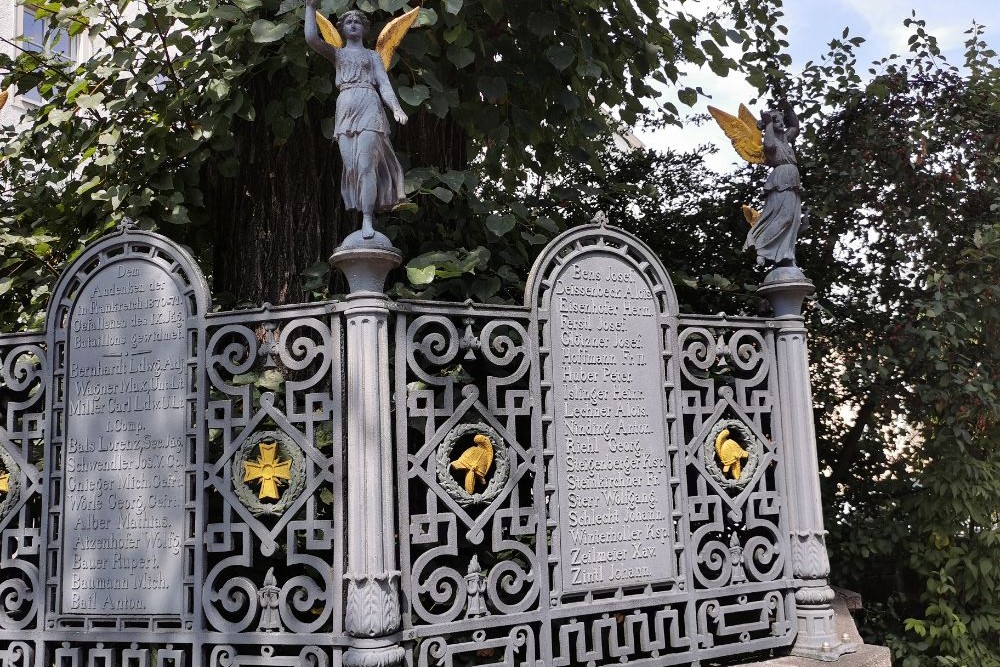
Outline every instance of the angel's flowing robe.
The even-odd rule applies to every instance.
[[[794,265],[795,247],[802,221],[801,214],[801,184],[794,151],[785,138],[774,131],[772,123],[768,123],[763,136],[763,148],[766,162],[772,169],[764,185],[765,204],[758,221],[750,230],[743,250],[752,247],[756,250],[758,262],[763,263],[767,260],[776,263],[788,260]]]
[[[336,85],[339,91],[336,107],[335,135],[341,147],[343,165],[341,189],[346,208],[361,211],[361,181],[359,171],[361,142],[357,139],[363,131],[377,134],[373,159],[377,183],[376,210],[390,209],[405,199],[402,170],[389,141],[389,125],[377,87],[377,72],[383,66],[380,56],[372,49],[343,49],[337,50],[336,67]]]

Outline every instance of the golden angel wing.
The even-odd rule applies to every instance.
[[[9,98],[9,89],[4,91],[0,92],[0,111],[4,108]]]
[[[375,49],[382,59],[386,71],[390,68],[395,51],[419,15],[420,8],[419,6],[390,21],[379,34]]]
[[[761,214],[761,212],[745,204],[741,206],[743,214],[748,224],[752,227],[758,222]]]
[[[323,38],[326,42],[335,48],[344,48],[344,40],[334,25],[325,17],[317,12],[316,16],[318,27]]]
[[[708,110],[730,140],[737,153],[745,160],[752,163],[761,164],[765,162],[763,151],[762,133],[752,120],[752,114],[744,107],[740,110],[741,116],[746,115],[753,124],[748,124],[744,118],[735,116],[709,105]]]
[[[748,127],[753,129],[759,131],[756,118],[750,110],[742,102],[739,107],[738,114],[739,119]]]

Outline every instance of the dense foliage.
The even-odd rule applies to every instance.
[[[76,68],[54,56],[24,51],[14,59],[0,55],[3,86],[36,87],[46,102],[27,117],[28,127],[3,130],[0,220],[4,278],[0,286],[0,326],[15,329],[42,312],[53,275],[90,240],[125,215],[192,245],[222,302],[301,302],[327,285],[326,257],[354,223],[343,209],[338,192],[339,154],[329,140],[335,96],[330,65],[309,51],[302,36],[302,0],[181,1],[92,3],[76,0],[39,3],[40,15],[50,14],[53,29],[99,39],[95,55]],[[382,223],[409,259],[434,251],[411,265],[411,277],[421,291],[487,299],[512,297],[536,251],[564,222],[512,200],[509,193],[530,180],[579,165],[595,164],[612,114],[631,124],[657,94],[653,84],[671,86],[682,102],[693,104],[699,92],[683,85],[679,69],[686,64],[705,65],[722,76],[738,66],[759,78],[775,62],[752,54],[770,52],[760,45],[773,42],[774,0],[760,1],[747,11],[734,0],[719,4],[725,14],[694,19],[680,2],[665,11],[656,1],[614,3],[614,12],[595,0],[446,0],[428,3],[401,47],[390,75],[411,121],[393,134],[416,210],[403,211]],[[406,6],[405,0],[324,0],[320,10],[331,15],[354,5],[372,13],[375,31]],[[662,123],[678,119],[678,107],[661,99],[656,116]],[[751,55],[739,64],[723,54],[722,47],[735,42]],[[448,281],[475,272],[479,280]]]
[[[824,417],[820,434],[828,495],[842,501],[828,522],[835,543],[835,579],[864,592],[873,607],[873,627],[888,634],[902,666],[945,665],[1000,666],[1000,473],[1000,444],[995,435],[1000,422],[1000,261],[1000,70],[977,25],[970,29],[963,69],[948,64],[922,22],[910,18],[910,53],[877,62],[864,82],[855,67],[851,40],[837,40],[825,62],[807,67],[793,94],[815,102],[801,153],[809,204],[818,223],[808,259],[821,296],[814,313],[815,386]]]

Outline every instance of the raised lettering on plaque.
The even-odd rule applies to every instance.
[[[102,267],[78,292],[68,320],[63,520],[62,611],[71,615],[173,615],[182,612],[185,485],[186,375],[187,350],[186,307],[176,283],[164,269],[145,259],[125,259]]]
[[[579,255],[566,263],[554,278],[550,299],[549,337],[552,359],[556,458],[561,490],[559,517],[563,591],[569,592],[644,585],[676,575],[672,570],[671,510],[666,457],[667,436],[658,308],[645,278],[622,257],[604,250]]]

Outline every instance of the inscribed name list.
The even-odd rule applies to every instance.
[[[560,483],[559,524],[563,591],[606,589],[644,584],[671,577],[671,516],[666,451],[666,437],[663,376],[657,302],[642,275],[619,256],[604,252],[586,254],[569,261],[555,280],[550,296],[549,337],[552,357],[556,458]]]
[[[65,451],[64,458],[62,612],[87,615],[144,615],[179,614],[182,608],[186,406],[186,308],[178,286],[164,269],[144,259],[126,259],[102,268],[78,293],[68,321]]]

